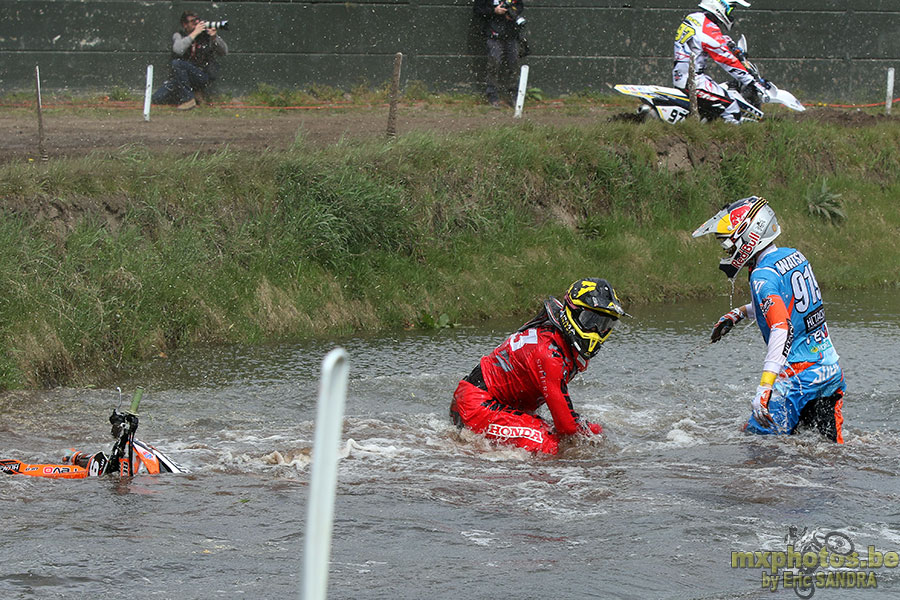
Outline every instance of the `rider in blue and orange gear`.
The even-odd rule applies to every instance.
[[[490,440],[548,454],[557,454],[561,436],[580,434],[597,435],[602,433],[601,425],[583,420],[574,409],[567,387],[577,373],[583,371],[608,337],[614,323],[624,312],[613,289],[606,280],[589,278],[576,281],[568,290],[563,301],[550,297],[539,314],[511,335],[488,356],[483,357],[473,371],[458,384],[449,413],[455,424],[483,434]],[[535,413],[545,403],[554,422],[549,423]]]
[[[814,427],[831,441],[842,443],[842,400],[845,388],[844,379],[826,322],[821,292],[807,258],[796,249],[775,247],[774,239],[782,232],[774,212],[765,199],[754,196],[739,200],[724,208],[695,231],[693,237],[714,233],[728,254],[720,263],[720,268],[731,280],[746,263],[749,271],[751,303],[733,309],[719,319],[712,332],[711,342],[716,342],[743,318],[754,317],[768,346],[761,379],[752,403],[753,412],[745,428],[749,432],[761,434],[793,434],[799,426]]]

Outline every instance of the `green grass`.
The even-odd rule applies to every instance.
[[[900,263],[888,248],[900,224],[900,184],[892,174],[900,171],[900,126],[893,122],[853,128],[775,120],[740,128],[687,122],[677,127],[609,122],[581,128],[550,128],[527,123],[458,135],[412,133],[390,141],[344,142],[318,150],[305,146],[301,137],[289,152],[257,154],[229,150],[187,157],[153,154],[140,146],[43,164],[0,165],[0,197],[5,198],[0,230],[0,389],[85,383],[161,353],[172,353],[199,343],[250,343],[406,327],[439,327],[494,317],[531,314],[539,298],[560,293],[576,278],[594,275],[609,278],[632,313],[638,304],[718,294],[726,284],[718,270],[719,249],[712,239],[691,239],[690,232],[728,201],[755,193],[769,198],[785,230],[778,243],[800,247],[813,261],[819,283],[825,288],[899,285]],[[664,157],[689,149],[698,162],[691,168],[666,167]],[[845,218],[825,218],[814,207],[838,199]],[[67,218],[46,219],[53,211]]]

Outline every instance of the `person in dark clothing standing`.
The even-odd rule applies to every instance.
[[[151,100],[155,104],[178,104],[177,109],[184,110],[194,108],[197,104],[197,98],[203,91],[218,75],[218,57],[226,55],[228,51],[226,43],[217,34],[217,29],[210,27],[208,22],[200,19],[195,12],[185,11],[181,17],[182,32],[173,33],[171,75],[153,95]]]
[[[486,40],[487,55],[488,59],[486,79],[486,93],[488,101],[493,107],[499,107],[501,86],[505,87],[510,96],[510,104],[515,96],[520,55],[519,40],[519,24],[524,7],[524,0],[475,0],[474,11],[482,20],[482,30]]]

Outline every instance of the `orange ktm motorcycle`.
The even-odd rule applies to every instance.
[[[134,438],[139,422],[137,411],[143,392],[139,387],[134,396],[130,409],[123,412],[114,408],[109,418],[111,425],[111,433],[115,441],[108,456],[101,451],[94,454],[88,454],[72,450],[62,460],[62,464],[31,464],[13,459],[0,459],[0,473],[11,475],[23,475],[39,477],[63,479],[81,479],[89,477],[116,474],[127,477],[135,475],[142,471],[149,474],[170,473],[183,473],[187,471],[154,447]]]

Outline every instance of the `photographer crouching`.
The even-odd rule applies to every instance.
[[[522,13],[524,9],[524,0],[475,0],[474,11],[483,21],[482,32],[486,39],[487,54],[486,93],[488,102],[495,108],[499,108],[501,87],[509,96],[505,98],[511,106],[516,98],[520,56],[524,57],[527,52],[523,50],[520,38],[521,28],[525,22]]]
[[[218,75],[219,68],[217,60],[219,56],[225,56],[228,51],[225,41],[217,34],[219,28],[227,30],[227,21],[209,22],[202,20],[193,11],[185,11],[181,17],[182,32],[173,33],[171,73],[152,97],[153,104],[177,104],[177,110],[188,110],[194,108],[203,98],[204,91]]]

